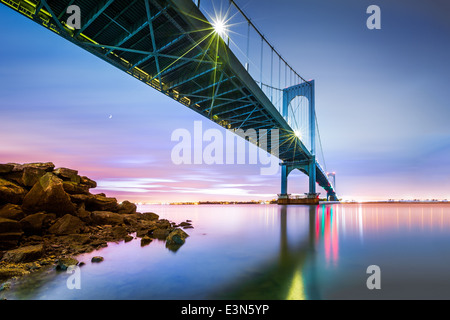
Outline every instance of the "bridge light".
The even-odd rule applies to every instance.
[[[299,138],[300,139],[301,139],[301,135],[302,136],[300,131],[299,130],[295,130],[294,132],[295,136]]]
[[[225,38],[227,35],[228,30],[225,19],[220,18],[216,18],[218,19],[214,19],[213,24],[214,29],[217,34],[223,38]]]

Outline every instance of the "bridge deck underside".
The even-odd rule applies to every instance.
[[[2,0],[0,1],[63,37],[172,98],[211,120],[228,129],[280,130],[279,158],[284,161],[304,161],[310,159],[310,153],[299,139],[292,139],[292,130],[289,126],[224,42],[214,31],[211,25],[191,0],[135,0],[131,1],[105,0],[61,0],[47,1]],[[71,4],[79,5],[82,15],[81,31],[66,26],[65,22],[70,15],[66,11]],[[317,181],[323,188],[329,188],[330,184],[323,170],[317,165]],[[268,149],[272,148],[268,139]]]

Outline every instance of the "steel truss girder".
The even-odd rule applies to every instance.
[[[95,39],[105,30],[113,23],[117,24],[120,27],[126,32],[129,34],[131,33],[123,26],[119,23],[117,21],[118,18],[123,14],[139,0],[135,0],[131,2],[117,14],[112,18],[108,16],[108,19],[109,17],[111,21],[105,25],[102,29],[97,32],[93,37]],[[74,0],[70,1],[72,2],[76,1]]]
[[[114,42],[114,47],[119,47],[127,41],[129,40],[137,34],[147,26],[149,22],[147,18],[142,19],[141,22],[140,22],[136,24],[131,28],[133,31],[127,35],[123,36],[120,40]],[[151,18],[151,21],[153,21],[166,11],[169,6],[165,6],[167,7],[163,8]],[[110,50],[104,55],[108,55],[114,51],[115,50]]]
[[[204,62],[201,60],[197,60],[199,57],[203,55],[203,53],[200,53],[191,58],[186,58],[180,57],[173,63],[160,72],[160,76],[163,77],[167,75],[176,70],[185,66],[191,62],[197,61],[200,63]],[[158,75],[151,77],[150,81],[154,80]],[[183,60],[181,63],[175,64],[178,60]]]
[[[238,91],[239,91],[239,88],[234,88],[230,90],[216,95],[216,98],[221,97],[228,94]],[[209,98],[199,101],[198,101],[193,104],[201,104],[209,101],[214,98],[213,97],[209,97]]]
[[[51,16],[51,17],[55,22],[58,28],[62,33],[67,34],[68,34],[67,30],[65,28],[61,23],[57,16],[54,13],[50,6],[48,5],[47,0],[41,0],[40,6],[45,8]]]
[[[77,37],[84,31],[102,14],[114,1],[115,0],[104,0],[95,8],[97,9],[93,11],[82,25],[80,29],[75,33],[75,37]]]
[[[216,69],[215,65],[214,67],[200,73],[198,73],[194,75],[190,75],[189,78],[186,79],[180,82],[173,85],[167,89],[169,91],[174,89],[175,88],[183,85],[198,78],[207,74],[215,70]]]
[[[185,35],[182,35],[180,36],[166,44],[162,47],[161,48],[154,51],[153,53],[159,53],[163,51],[171,46],[185,37]],[[139,66],[140,65],[153,57],[155,57],[154,54],[151,54],[146,57],[142,59],[133,65],[130,69],[132,69]],[[154,38],[153,35],[152,38]]]

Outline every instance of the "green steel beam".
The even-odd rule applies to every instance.
[[[215,67],[214,67],[200,73],[196,73],[195,75],[191,75],[186,79],[169,87],[168,91],[169,91],[175,88],[183,85],[198,78],[207,74],[215,70],[217,68]]]
[[[154,53],[159,53],[163,51],[171,46],[185,37],[185,35],[182,35],[171,41],[162,47],[153,52],[153,53],[142,59],[133,65],[130,69],[132,69],[139,66],[140,65],[153,57],[155,57]]]
[[[119,40],[115,41],[115,44],[112,46],[119,47],[124,43],[130,39],[142,30],[147,26],[149,22],[147,18],[146,17],[141,21],[144,21],[136,24],[132,27],[132,32],[124,36]],[[170,6],[167,6],[161,10],[164,10],[159,12],[154,16],[152,17],[151,21],[155,20],[158,17]],[[110,50],[105,54],[108,55],[114,50]]]
[[[139,0],[135,0],[130,3],[123,9],[113,18],[109,18],[112,20],[107,24],[99,31],[93,36],[94,40],[96,38],[113,23],[115,23],[121,27],[123,29],[129,34],[131,33],[123,26],[117,22],[117,19],[131,7]],[[71,0],[74,1],[76,0]]]
[[[156,45],[156,41],[153,26],[152,17],[150,9],[150,5],[148,0],[145,0],[146,12],[148,23],[151,39],[152,40],[153,54],[157,52]],[[160,86],[161,91],[163,91],[163,88],[161,76],[161,71],[158,56],[154,56],[157,70],[157,74]],[[150,54],[149,56],[146,57],[150,57]]]
[[[106,1],[101,2],[96,8],[90,15],[88,19],[83,23],[81,29],[80,29],[75,33],[75,37],[77,37],[83,32],[101,15],[114,1],[115,0],[104,0]]]

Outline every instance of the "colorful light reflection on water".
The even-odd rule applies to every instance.
[[[1,294],[10,299],[273,299],[400,299],[419,298],[450,299],[450,245],[450,206],[442,204],[341,204],[313,206],[240,205],[230,206],[148,206],[140,208],[141,212],[154,211],[164,218],[178,222],[193,219],[195,228],[187,231],[190,235],[185,245],[176,252],[169,251],[162,242],[155,241],[147,247],[141,247],[139,240],[111,245],[101,251],[81,256],[78,260],[88,262],[82,268],[82,290],[68,290],[66,285],[67,275],[63,273],[37,273],[14,285],[11,291]],[[367,290],[367,267],[371,265],[379,265],[382,273],[382,289],[377,291]],[[90,264],[90,257],[101,254],[106,260],[100,264]]]

